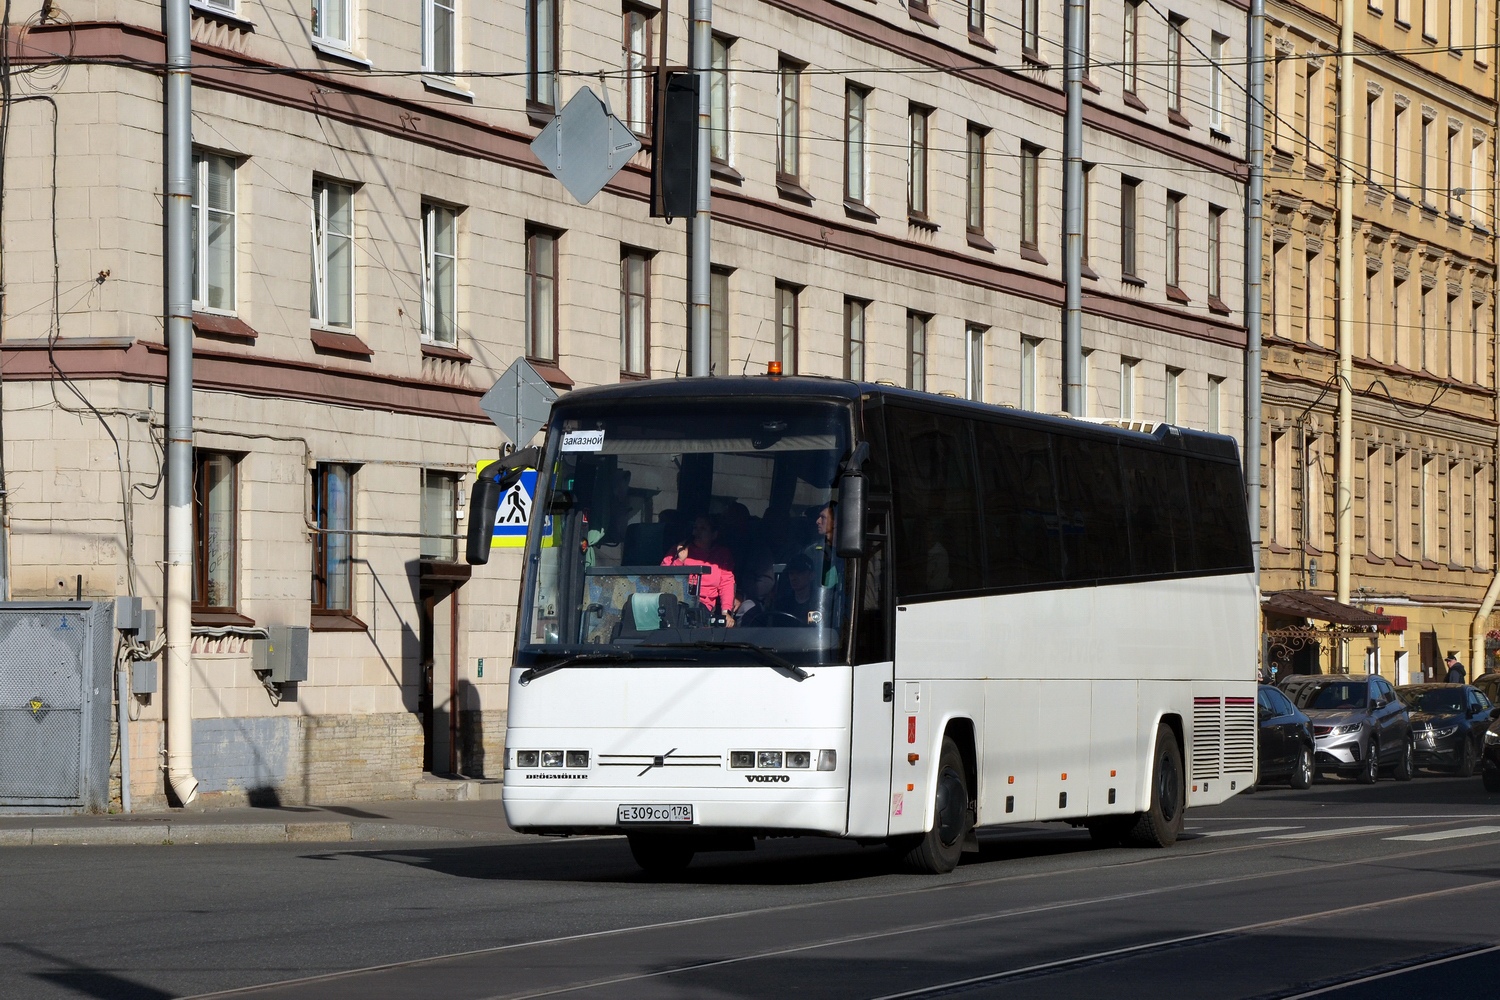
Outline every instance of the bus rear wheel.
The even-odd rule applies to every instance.
[[[646,834],[633,834],[628,837],[629,848],[634,859],[641,869],[651,874],[664,875],[677,873],[687,868],[696,853],[692,842],[683,837]]]
[[[1157,730],[1150,781],[1151,795],[1148,810],[1136,815],[1134,825],[1125,839],[1134,846],[1165,848],[1175,843],[1182,829],[1185,806],[1185,790],[1182,751],[1174,731],[1164,723]]]
[[[962,757],[956,744],[945,736],[940,753],[935,793],[934,821],[931,829],[915,841],[898,842],[895,846],[905,851],[903,864],[914,871],[931,874],[944,874],[952,871],[958,864],[972,820],[972,805]]]

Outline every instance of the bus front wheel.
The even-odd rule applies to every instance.
[[[972,806],[962,757],[956,744],[945,736],[940,753],[935,793],[934,821],[931,829],[918,839],[899,842],[894,846],[904,851],[904,864],[912,870],[930,874],[944,874],[952,871],[958,864],[972,820]]]
[[[1162,723],[1158,728],[1152,761],[1150,805],[1146,812],[1136,814],[1136,821],[1127,838],[1133,845],[1149,847],[1165,847],[1174,844],[1182,829],[1186,798],[1182,752],[1175,733],[1168,725]]]
[[[684,837],[646,834],[633,834],[628,837],[629,848],[634,859],[641,869],[651,874],[663,875],[680,872],[688,867],[695,854],[694,845]]]

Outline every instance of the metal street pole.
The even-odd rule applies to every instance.
[[[1062,336],[1063,376],[1063,401],[1066,412],[1075,417],[1084,417],[1084,386],[1081,335],[1082,193],[1082,109],[1083,41],[1086,29],[1084,0],[1066,0],[1064,72],[1065,86],[1063,213],[1064,228],[1063,271],[1065,295]]]
[[[713,0],[692,0],[690,65],[698,83],[698,125],[696,142],[695,211],[689,222],[690,255],[689,276],[690,323],[689,330],[690,376],[706,376],[710,374],[711,272],[711,178],[710,170],[711,112],[710,79],[712,40],[711,14]]]
[[[1262,315],[1265,76],[1265,0],[1252,0],[1249,18],[1248,101],[1246,142],[1249,171],[1245,211],[1245,249],[1244,316],[1247,338],[1244,372],[1244,445],[1243,454],[1247,507],[1252,539],[1252,562],[1258,579],[1260,565],[1261,447]]]

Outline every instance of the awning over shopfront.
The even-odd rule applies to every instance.
[[[1338,602],[1330,598],[1306,590],[1284,590],[1265,595],[1262,604],[1263,613],[1269,616],[1309,619],[1352,630],[1371,631],[1391,624],[1391,617]]]

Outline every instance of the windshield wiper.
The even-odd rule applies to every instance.
[[[564,657],[549,663],[528,668],[521,673],[518,679],[521,685],[526,685],[536,678],[563,668],[581,663],[602,662],[628,662],[637,658],[631,653],[617,650],[599,650],[586,652]]]
[[[809,672],[774,652],[749,642],[735,641],[719,642],[704,640],[684,643],[664,643],[642,644],[636,648],[684,648],[708,650],[713,649],[727,649],[749,652],[763,663],[789,675],[800,682],[812,676]]]

